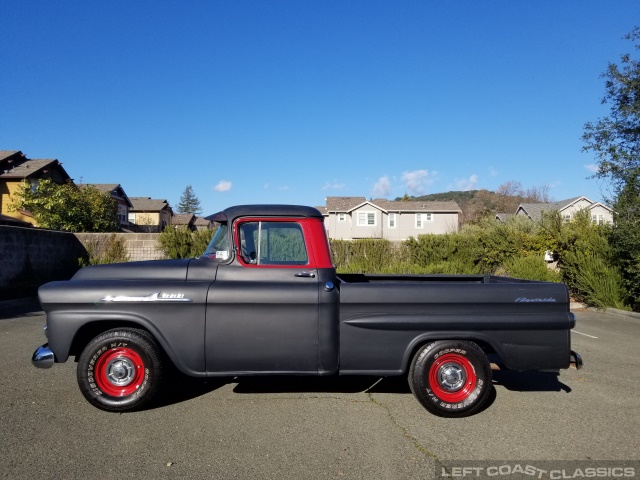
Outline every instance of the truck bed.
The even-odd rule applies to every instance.
[[[500,283],[544,283],[533,280],[526,280],[508,277],[491,275],[474,275],[452,274],[422,274],[418,275],[398,274],[372,274],[350,273],[338,273],[337,276],[342,283],[391,283],[395,282],[412,283],[421,283],[425,282],[432,283],[466,283],[477,284]]]

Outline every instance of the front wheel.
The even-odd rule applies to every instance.
[[[436,415],[444,417],[462,417],[471,415],[477,412],[488,399],[492,388],[490,363],[481,348],[474,342],[441,340],[426,345],[420,348],[413,359],[408,378],[410,387],[415,396],[427,410]]]
[[[77,378],[81,392],[90,403],[102,410],[120,412],[138,409],[152,398],[157,390],[162,377],[162,366],[160,350],[152,336],[145,331],[127,328],[106,331],[89,342],[78,359]]]

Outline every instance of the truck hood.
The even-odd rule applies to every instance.
[[[178,281],[186,281],[188,266],[192,259],[179,259],[177,260],[158,260],[135,262],[110,264],[90,266],[82,268],[73,276],[72,281],[81,280],[155,280]]]

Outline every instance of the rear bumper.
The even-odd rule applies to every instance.
[[[48,348],[48,343],[37,348],[32,357],[32,363],[35,367],[40,368],[51,368],[55,361],[55,357],[53,352]]]

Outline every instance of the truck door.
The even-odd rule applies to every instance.
[[[319,283],[312,252],[305,243],[304,220],[240,219],[233,227],[236,259],[231,263],[219,266],[216,280],[210,287],[206,320],[206,364],[208,372],[220,374],[231,373],[318,373],[318,317]]]

